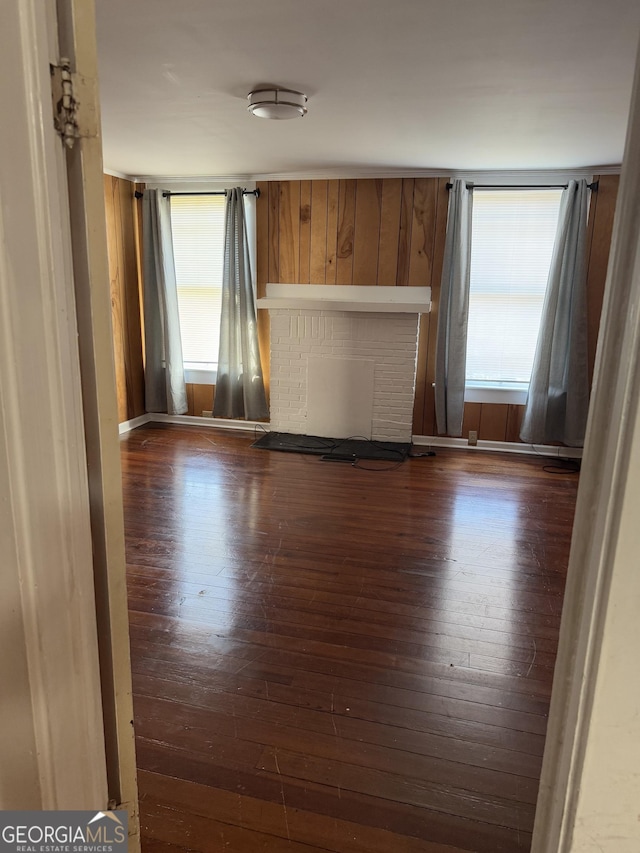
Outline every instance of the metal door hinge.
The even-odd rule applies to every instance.
[[[62,139],[65,146],[69,149],[73,148],[76,139],[80,136],[78,124],[78,117],[77,113],[79,104],[75,96],[74,76],[71,71],[70,59],[61,58],[58,65],[50,65],[54,119],[54,127]]]

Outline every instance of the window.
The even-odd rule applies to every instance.
[[[225,195],[171,196],[171,217],[183,357],[187,381],[215,382],[218,357],[223,270]]]
[[[556,231],[561,195],[561,190],[479,190],[474,191],[473,207],[470,291],[466,375],[466,389],[482,388],[517,389],[526,392],[530,378]],[[467,391],[466,400],[476,399]]]

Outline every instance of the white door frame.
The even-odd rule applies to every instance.
[[[640,202],[640,58],[637,68],[616,212],[580,485],[578,495],[559,644],[534,833],[532,853],[603,853],[636,853],[640,848],[640,676],[640,466]]]
[[[127,809],[129,816],[129,834],[139,846],[139,825],[130,656],[120,450],[113,343],[111,299],[108,259],[98,80],[95,13],[93,0],[57,0],[58,28],[61,54],[70,60],[79,104],[78,121],[80,137],[66,155],[81,381],[87,460],[100,664],[109,796],[120,807]]]
[[[102,176],[93,2],[85,0],[31,0],[3,0],[0,32],[0,100],[4,119],[0,165],[0,607],[2,633],[0,725],[0,809],[101,809],[118,806],[129,809],[130,851],[139,850],[120,470]],[[58,35],[77,72],[80,139],[68,154],[54,130],[50,67],[59,61]]]
[[[108,801],[96,624],[91,530],[65,171],[62,145],[53,131],[49,66],[53,53],[51,22],[55,22],[55,6],[42,0],[3,0],[0,34],[0,94],[4,123],[0,164],[0,454],[0,550],[3,584],[11,584],[12,600],[2,599],[3,668],[15,654],[22,662],[16,681],[2,682],[3,700],[0,704],[0,736],[4,751],[20,729],[23,760],[2,761],[1,808],[102,808]]]

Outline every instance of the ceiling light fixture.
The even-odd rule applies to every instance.
[[[308,99],[305,94],[292,90],[275,87],[258,89],[250,92],[247,97],[249,101],[248,111],[257,117],[278,120],[285,120],[304,116],[307,112],[306,104]]]

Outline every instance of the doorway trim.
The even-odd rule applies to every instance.
[[[615,631],[616,609],[625,596],[633,595],[633,585],[619,582],[630,569],[637,575],[638,554],[629,548],[629,515],[631,508],[640,519],[640,490],[637,470],[630,475],[633,461],[640,453],[640,203],[640,60],[636,72],[614,227],[596,361],[593,390],[573,532],[564,605],[531,853],[568,853],[573,850],[605,850],[602,844],[615,838],[616,850],[627,850],[626,841],[636,844],[640,830],[637,814],[629,814],[629,824],[604,817],[616,783],[638,777],[631,729],[610,734],[612,739],[623,738],[627,744],[610,776],[587,767],[586,758],[590,747],[604,736],[602,708],[605,702],[620,703],[630,698],[620,679],[618,694],[605,698],[600,678],[607,667],[607,645]],[[585,792],[599,803],[588,840],[592,847],[581,846],[586,840],[578,837],[583,823],[580,801]],[[629,632],[627,681],[633,680],[636,650]],[[640,735],[637,712],[634,731],[636,744]],[[609,678],[609,689],[616,684]]]

